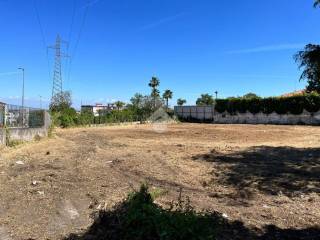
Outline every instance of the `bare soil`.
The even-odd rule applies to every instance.
[[[159,193],[156,202],[165,207],[177,199],[181,188],[184,196],[190,196],[191,204],[198,210],[218,211],[230,221],[240,221],[249,229],[257,229],[262,231],[268,226],[273,225],[281,229],[303,229],[320,227],[320,128],[307,126],[224,125],[196,124],[172,124],[160,130],[149,125],[141,125],[57,130],[55,137],[10,148],[0,149],[0,240],[39,239],[60,239],[71,233],[84,232],[92,222],[91,214],[100,209],[110,209],[130,192],[144,182],[149,184],[152,191]]]

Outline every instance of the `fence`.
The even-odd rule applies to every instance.
[[[175,106],[174,109],[175,113],[179,118],[187,121],[202,122],[213,122],[215,114],[215,107],[213,106]]]
[[[10,105],[0,103],[0,145],[2,144],[6,145],[12,141],[16,140],[21,141],[29,141],[33,140],[36,136],[43,137],[47,136],[49,127],[51,123],[50,115],[47,111],[40,109]]]
[[[4,127],[5,126],[9,128],[34,128],[43,127],[45,124],[45,110],[37,109],[36,108],[24,107],[13,105],[7,105],[1,104],[0,107],[0,127]]]
[[[5,119],[5,105],[1,103],[0,104],[0,127],[1,129],[4,125]]]

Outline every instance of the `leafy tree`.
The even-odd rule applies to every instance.
[[[171,100],[173,96],[173,92],[170,90],[165,90],[163,94],[163,99],[167,100],[166,101],[166,107],[168,110],[168,101],[170,98]]]
[[[125,103],[121,101],[116,101],[115,104],[118,110],[118,111],[124,107],[125,105]]]
[[[245,99],[260,98],[257,94],[253,93],[252,94],[251,92],[246,94],[242,97]]]
[[[139,107],[137,108],[141,107],[144,101],[144,96],[142,94],[138,93],[136,93],[130,100],[132,104],[135,107]]]
[[[320,6],[320,0],[315,0],[314,7],[316,7]]]
[[[149,88],[150,86],[152,90],[151,92],[151,96],[153,99],[153,106],[155,110],[156,107],[156,102],[157,98],[161,97],[160,96],[160,92],[157,87],[160,85],[160,80],[156,77],[152,77],[152,78],[149,83]]]
[[[315,91],[319,93],[320,93],[320,45],[308,44],[303,51],[299,51],[294,57],[296,62],[299,64],[299,69],[303,68],[304,69],[302,74],[300,78],[300,80],[307,79],[307,91],[310,92]]]
[[[214,104],[214,100],[212,96],[213,95],[206,94],[202,94],[200,98],[197,99],[196,104],[198,106],[205,106],[212,105]]]
[[[183,106],[187,101],[184,99],[179,98],[177,101],[177,105],[179,106]]]
[[[77,118],[77,114],[75,109],[70,107],[71,108],[66,108],[61,111],[57,113],[57,120],[56,124],[64,128],[70,127],[75,125],[75,122]]]
[[[50,111],[55,112],[61,112],[67,109],[71,108],[72,102],[71,98],[71,94],[69,91],[65,91],[60,93],[59,93],[53,96],[49,107]]]

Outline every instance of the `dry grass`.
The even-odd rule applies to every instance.
[[[0,230],[15,239],[58,239],[65,235],[86,229],[91,223],[90,215],[95,209],[109,208],[122,199],[134,188],[138,188],[141,182],[147,182],[157,191],[165,192],[157,200],[159,204],[165,205],[177,198],[180,187],[184,194],[189,196],[196,209],[213,209],[227,215],[229,219],[242,221],[246,226],[262,228],[265,224],[273,224],[281,228],[304,228],[320,225],[320,199],[319,195],[320,173],[320,128],[303,126],[207,125],[197,124],[171,124],[164,133],[156,133],[151,126],[146,125],[58,130],[57,135],[53,138],[19,146],[14,149],[1,149],[0,160]],[[20,160],[25,164],[16,164]]]

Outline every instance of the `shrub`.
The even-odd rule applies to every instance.
[[[64,128],[70,127],[75,125],[77,117],[77,113],[76,113],[75,109],[71,108],[68,108],[56,114],[58,115],[57,117],[56,124]]]
[[[248,111],[252,113],[252,114],[256,114],[260,112],[261,112],[262,108],[261,99],[259,98],[251,98],[249,99],[243,99],[242,102],[247,102],[246,109],[247,107]]]
[[[319,94],[317,94],[313,93],[313,94],[306,95],[305,99],[304,100],[304,106],[306,110],[313,113],[319,111],[320,109],[320,99]]]
[[[275,112],[276,105],[277,103],[277,99],[275,98],[270,97],[268,98],[261,99],[262,107],[262,112],[265,114],[270,114],[274,112]]]
[[[220,113],[222,113],[226,111],[227,109],[228,104],[229,100],[225,99],[217,99],[216,102],[215,106],[215,110]]]
[[[298,115],[302,113],[304,109],[312,113],[320,110],[320,95],[316,94],[306,94],[306,95],[286,97],[282,97],[278,98],[277,97],[263,98],[249,98],[251,99],[240,98],[220,99],[216,100],[215,110],[220,113],[227,111],[231,114],[237,113],[235,112],[244,113],[248,111],[254,114],[261,112],[268,114],[275,112],[279,114],[285,114],[289,113]]]

